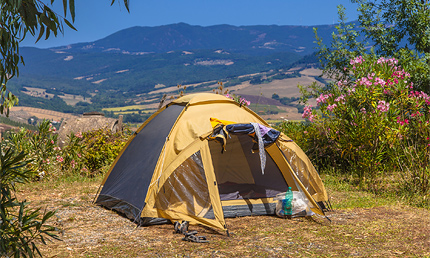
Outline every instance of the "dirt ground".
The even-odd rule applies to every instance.
[[[62,230],[59,233],[62,241],[54,241],[44,245],[40,245],[42,253],[45,257],[348,257],[430,257],[430,214],[428,210],[409,207],[400,204],[360,208],[336,209],[343,198],[349,198],[345,192],[331,192],[332,203],[335,209],[327,214],[328,219],[321,217],[284,219],[273,216],[257,216],[226,219],[231,237],[222,232],[201,226],[190,225],[190,230],[197,230],[199,235],[206,236],[210,243],[195,243],[183,241],[181,235],[173,233],[173,225],[169,224],[145,227],[138,227],[132,222],[111,211],[91,204],[100,182],[93,180],[89,182],[63,182],[31,183],[21,188],[17,193],[17,197],[31,202],[31,206],[57,210],[56,217],[50,222]]]

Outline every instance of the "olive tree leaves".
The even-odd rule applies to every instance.
[[[51,0],[49,5],[41,0],[0,0],[0,52],[1,56],[0,65],[0,113],[2,114],[14,105],[18,103],[17,97],[7,90],[6,85],[9,79],[19,75],[19,70],[18,66],[20,63],[24,64],[24,60],[19,51],[19,45],[29,32],[33,36],[37,36],[36,43],[43,37],[47,39],[53,35],[55,37],[60,33],[64,33],[64,24],[74,30],[77,30],[72,24],[75,19],[75,0],[62,0],[64,16],[55,12],[51,7],[55,0]],[[129,0],[123,0],[125,7],[129,12]],[[72,21],[66,19],[69,13]],[[112,0],[111,5],[115,4],[115,0]]]
[[[399,60],[399,64],[411,74],[411,79],[416,89],[430,93],[430,2],[422,0],[350,0],[358,5],[357,10],[359,14],[357,27],[350,23],[346,23],[345,9],[342,5],[338,7],[340,22],[336,27],[337,31],[333,36],[331,45],[327,47],[323,44],[321,39],[316,35],[318,55],[324,69],[324,74],[329,76],[346,77],[350,76],[350,70],[342,70],[351,57],[366,53],[386,57],[393,57]]]

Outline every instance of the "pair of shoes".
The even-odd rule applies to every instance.
[[[179,223],[177,220],[174,224],[174,233],[176,233],[185,234],[188,230],[189,222],[187,221],[182,221],[182,223]]]
[[[185,237],[181,240],[192,242],[201,243],[205,243],[209,242],[206,238],[205,236],[196,236],[197,232],[198,231],[192,231],[190,232],[184,233]]]

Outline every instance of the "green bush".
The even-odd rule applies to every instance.
[[[308,120],[309,124],[304,131],[300,132],[292,124],[285,124],[281,126],[287,133],[294,132],[299,143],[320,166],[338,166],[346,173],[353,173],[362,180],[375,180],[387,172],[394,171],[400,171],[408,189],[422,193],[428,193],[430,175],[426,168],[429,162],[430,134],[429,113],[430,97],[422,91],[414,91],[413,86],[409,79],[410,75],[399,66],[396,59],[381,58],[377,59],[373,56],[368,55],[357,57],[351,60],[348,69],[352,72],[350,81],[342,80],[323,89],[313,86],[307,94],[316,97],[318,108],[314,109],[309,105],[304,108],[303,118]]]
[[[55,161],[53,157],[59,156],[59,152],[57,148],[57,139],[58,135],[53,133],[56,131],[49,120],[43,120],[39,125],[36,131],[32,131],[22,128],[16,132],[10,131],[6,137],[6,142],[9,147],[12,147],[18,151],[27,153],[27,157],[30,161],[28,165],[30,171],[34,176],[41,177],[45,176],[48,171],[52,170],[52,166]]]
[[[58,176],[66,174],[78,174],[86,176],[92,176],[97,173],[105,166],[110,165],[122,149],[130,135],[130,130],[126,129],[124,133],[113,133],[107,129],[100,129],[83,133],[79,132],[70,134],[65,146],[61,149],[57,144],[57,137],[56,130],[48,120],[44,120],[39,126],[37,131],[32,132],[23,128],[16,132],[10,131],[6,137],[5,144],[19,151],[27,153],[26,159],[28,160],[27,168],[31,174],[33,179],[41,179],[46,176]]]
[[[127,130],[126,133],[113,133],[112,131],[105,129],[99,129],[92,131],[83,133],[82,148],[83,162],[88,175],[92,175],[100,171],[100,169],[107,165],[111,164],[126,144],[127,140],[130,135],[130,131]]]

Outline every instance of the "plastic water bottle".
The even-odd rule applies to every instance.
[[[285,216],[289,219],[291,219],[292,215],[292,207],[293,193],[290,186],[288,189],[285,195],[285,198],[283,202],[284,216]]]

